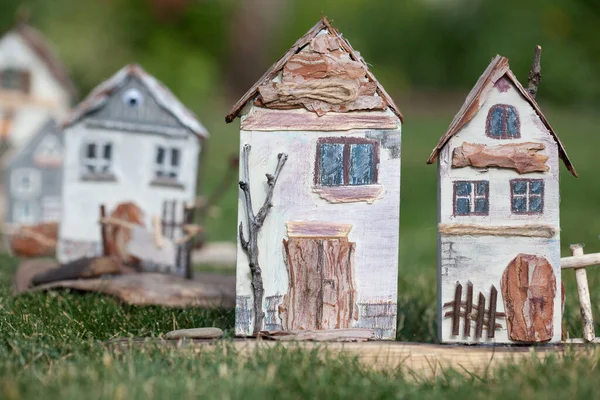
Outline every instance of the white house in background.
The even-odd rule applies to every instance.
[[[0,140],[18,151],[27,143],[34,134],[40,130],[45,122],[51,117],[59,120],[67,116],[71,104],[76,94],[75,88],[65,68],[59,60],[49,44],[38,31],[26,24],[19,24],[0,37]]]
[[[262,270],[264,298],[253,288],[249,257],[244,250],[244,241],[249,239],[248,208],[244,193],[240,191],[238,216],[245,239],[238,239],[236,335],[252,335],[261,330],[328,330],[346,328],[363,328],[372,330],[378,339],[394,339],[396,332],[400,183],[400,144],[402,116],[394,102],[375,78],[362,58],[324,17],[284,55],[235,105],[225,120],[241,117],[240,146],[240,181],[248,180],[255,214],[265,200],[267,187],[265,174],[273,174],[278,164],[278,152],[288,155],[273,190],[272,207],[257,236],[258,262]],[[244,172],[247,144],[249,178]],[[255,320],[259,313],[265,314],[263,322]]]
[[[497,55],[480,78],[430,156],[428,163],[438,162],[439,179],[438,190],[438,309],[439,337],[442,342],[495,343],[556,342],[561,341],[561,288],[559,190],[559,165],[561,159],[573,176],[578,176],[559,139],[532,96],[519,82],[510,69],[508,59]]]
[[[100,254],[101,236],[99,222],[99,206],[104,203],[109,213],[118,203],[133,202],[145,213],[146,226],[151,227],[151,217],[161,215],[163,202],[167,200],[190,203],[195,201],[198,162],[202,139],[208,137],[208,133],[189,110],[184,107],[164,85],[148,74],[138,65],[127,65],[109,79],[98,86],[74,110],[64,125],[64,138],[65,154],[63,180],[63,204],[57,253],[58,260],[64,262],[88,255]]]

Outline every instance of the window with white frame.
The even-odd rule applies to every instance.
[[[543,213],[544,197],[544,179],[514,179],[510,181],[511,187],[511,211],[515,214],[539,214]]]
[[[83,144],[82,159],[82,171],[84,175],[109,175],[113,172],[111,171],[113,156],[113,144],[109,142],[94,141],[96,142],[87,142]]]
[[[488,215],[489,211],[489,182],[485,180],[478,181],[454,181],[454,215],[460,216],[475,215]]]
[[[17,197],[29,197],[38,194],[40,191],[41,180],[40,173],[37,169],[29,168],[20,168],[14,170],[11,175],[11,190],[13,195]]]
[[[156,149],[155,166],[155,179],[162,179],[177,180],[179,176],[181,167],[181,151],[179,148],[158,146]]]

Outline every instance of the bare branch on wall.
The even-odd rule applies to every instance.
[[[249,160],[249,155],[251,147],[248,143],[243,146],[242,159],[243,176],[239,183],[240,188],[244,194],[245,204],[247,219],[247,229],[248,233],[247,240],[244,236],[244,228],[241,222],[239,226],[239,235],[241,247],[249,259],[249,266],[251,274],[251,285],[253,290],[254,326],[253,332],[255,336],[261,331],[265,315],[262,306],[264,291],[262,276],[262,272],[258,260],[258,243],[257,239],[258,233],[264,222],[272,206],[272,199],[275,186],[281,171],[288,157],[286,153],[279,153],[277,166],[273,175],[266,173],[268,188],[267,195],[263,204],[256,215],[254,214],[250,189]]]
[[[540,45],[537,45],[534,51],[534,55],[532,64],[531,69],[528,76],[528,91],[534,99],[537,93],[538,87],[541,81],[541,61],[540,63],[542,49]]]

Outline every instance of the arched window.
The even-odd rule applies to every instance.
[[[496,139],[503,139],[520,138],[520,123],[517,110],[512,106],[504,104],[497,104],[490,109],[487,117],[486,134],[489,137]]]

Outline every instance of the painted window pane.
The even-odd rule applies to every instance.
[[[456,209],[455,211],[456,215],[469,215],[471,211],[470,210],[470,199],[468,198],[457,198],[456,201],[455,206],[456,204]]]
[[[111,160],[112,152],[112,145],[110,144],[105,144],[104,149],[104,155],[103,155],[105,160]]]
[[[469,182],[456,182],[455,185],[455,191],[457,196],[466,196],[470,195],[471,191],[471,183]]]
[[[529,211],[533,213],[542,213],[543,209],[543,205],[542,198],[541,196],[531,196],[529,199]]]
[[[525,196],[516,196],[518,197],[513,197],[512,202],[512,211],[518,213],[523,213],[527,212],[527,201]]]
[[[480,214],[488,214],[489,210],[489,206],[488,199],[486,198],[477,198],[475,204],[475,213]]]
[[[511,106],[506,108],[507,131],[508,136],[513,137],[519,137],[519,129],[518,116],[517,112],[515,108]]]
[[[160,146],[156,147],[155,168],[155,178],[167,178],[175,181],[179,176],[181,160],[181,150],[178,148],[167,148]]]
[[[157,150],[156,160],[156,164],[162,165],[163,164],[164,164],[165,153],[165,149],[162,147],[158,147]]]
[[[85,144],[81,162],[82,164],[82,173],[85,175],[101,174],[110,173],[112,156],[112,150],[113,148],[112,143],[102,142],[90,142]]]
[[[373,144],[354,144],[350,146],[350,159],[351,157],[349,175],[350,185],[364,185],[371,184],[373,179]]]
[[[479,196],[485,196],[488,192],[488,181],[478,181],[476,185],[476,194]]]
[[[173,148],[172,151],[171,161],[171,165],[175,167],[179,166],[180,150],[176,148]]]
[[[530,193],[533,194],[541,194],[543,193],[544,185],[544,181],[542,180],[535,180],[530,182]]]
[[[343,184],[343,152],[344,144],[338,144],[322,143],[321,146],[320,175],[320,184],[324,186],[338,186]]]
[[[527,190],[527,181],[521,181],[523,180],[519,181],[513,181],[512,184],[512,190],[513,194],[526,194]]]
[[[491,113],[488,124],[489,122],[488,131],[490,136],[494,137],[498,137],[502,136],[503,132],[503,108],[499,107],[495,107],[489,112]]]
[[[93,143],[91,143],[87,145],[87,157],[90,158],[95,158],[96,156],[96,145]]]

